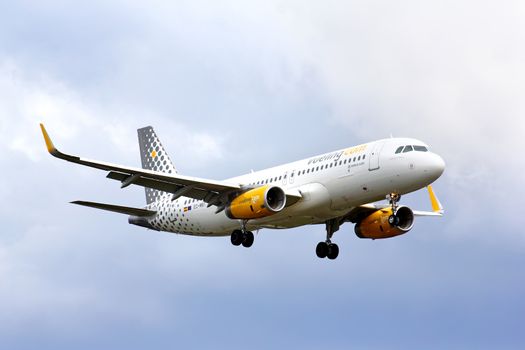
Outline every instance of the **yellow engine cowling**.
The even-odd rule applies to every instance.
[[[244,219],[244,220],[261,218],[272,215],[282,210],[286,204],[286,196],[284,192],[280,187],[274,186],[262,186],[243,193],[234,198],[226,208],[225,212],[228,217],[232,219]]]
[[[374,212],[356,224],[355,229],[356,235],[360,238],[380,239],[394,237],[406,233],[413,227],[414,219],[414,214],[410,208],[402,206],[398,208],[396,214],[399,218],[399,222],[396,226],[389,223],[389,218],[392,214],[392,209],[390,208],[381,209]]]

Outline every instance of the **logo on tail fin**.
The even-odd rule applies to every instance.
[[[171,174],[177,173],[176,169],[151,125],[137,130],[142,166],[143,170],[144,169]],[[148,204],[155,202],[162,196],[167,193],[149,188],[146,188],[146,199]]]

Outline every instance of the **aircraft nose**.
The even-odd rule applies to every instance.
[[[425,168],[426,171],[434,180],[440,177],[444,171],[445,167],[445,163],[442,157],[436,154],[432,153],[428,154],[429,158],[427,164]]]

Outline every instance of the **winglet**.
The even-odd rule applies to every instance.
[[[43,124],[41,123],[40,122],[40,126],[46,145],[49,153],[53,154],[51,155],[56,155],[57,151],[57,150],[50,138]]]
[[[429,193],[430,200],[433,212],[443,214],[444,212],[443,208],[439,200],[435,194],[431,185],[429,185],[428,184],[427,189]]]

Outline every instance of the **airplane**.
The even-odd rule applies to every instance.
[[[251,247],[254,242],[254,232],[263,229],[285,229],[306,225],[325,224],[326,239],[316,245],[316,255],[320,258],[336,259],[339,254],[339,246],[332,242],[332,236],[345,223],[353,223],[355,233],[359,238],[382,239],[405,234],[413,228],[415,216],[443,216],[444,210],[430,185],[444,173],[445,162],[439,155],[430,151],[427,144],[412,138],[395,138],[383,139],[327,153],[220,181],[180,175],[176,169],[153,128],[149,126],[137,129],[142,168],[124,166],[82,158],[60,152],[54,145],[43,124],[39,124],[49,153],[55,157],[74,163],[106,171],[109,179],[119,181],[122,189],[133,185],[145,187],[146,206],[139,208],[85,201],[72,201],[73,204],[129,215],[128,223],[149,229],[196,236],[229,236],[232,244],[238,246]],[[424,188],[428,190],[432,211],[418,211],[399,204],[402,195]],[[376,203],[386,199],[388,203]]]

